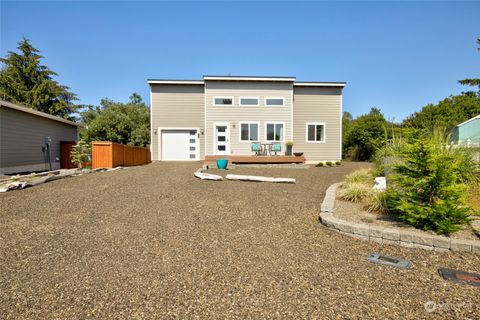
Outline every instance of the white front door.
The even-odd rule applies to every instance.
[[[215,124],[215,154],[218,155],[226,155],[230,154],[230,142],[229,124],[227,123],[222,123],[220,124]]]

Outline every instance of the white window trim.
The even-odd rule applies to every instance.
[[[285,98],[283,97],[265,97],[264,103],[266,107],[284,107],[285,105]],[[282,101],[282,105],[268,105],[267,102],[268,99],[281,99]]]
[[[285,141],[286,130],[286,126],[285,122],[273,121],[265,121],[264,124],[264,137],[266,142],[277,142],[284,143]],[[278,124],[282,124],[283,126],[283,136],[281,140],[268,140],[267,137],[267,125],[270,124],[274,124],[274,125]]]
[[[239,106],[246,107],[256,107],[260,106],[260,98],[258,97],[252,97],[240,96],[239,99]],[[256,105],[242,104],[242,99],[255,99],[257,100],[257,104]]]
[[[242,143],[249,143],[257,141],[261,141],[260,138],[260,123],[256,121],[241,121],[238,123],[239,131],[239,142]],[[242,140],[241,137],[241,128],[242,124],[257,124],[257,129],[258,139],[256,140]],[[250,137],[250,125],[249,127],[249,139]]]
[[[325,122],[307,122],[305,127],[306,131],[305,135],[306,141],[306,143],[326,143],[326,126]],[[309,141],[308,138],[308,126],[311,125],[323,125],[323,140],[321,141]],[[315,138],[316,136],[316,131],[315,133]]]
[[[231,107],[235,105],[234,97],[232,96],[214,96],[212,100],[213,107],[214,106],[227,107]],[[230,99],[232,100],[232,104],[231,105],[223,104],[216,104],[215,101],[217,99]]]
[[[168,160],[163,160],[162,155],[162,131],[164,130],[169,131],[173,131],[177,130],[182,131],[196,131],[196,141],[195,145],[196,157],[195,159],[184,160],[187,161],[199,161],[200,159],[200,128],[190,127],[158,127],[157,131],[158,141],[158,153],[159,161],[166,161]]]

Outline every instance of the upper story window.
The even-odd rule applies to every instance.
[[[214,97],[213,100],[213,104],[216,106],[232,106],[233,104],[233,97]]]
[[[259,98],[255,97],[240,97],[240,106],[258,106],[259,104]]]
[[[306,142],[311,143],[324,143],[325,141],[325,123],[307,123],[306,126]]]
[[[283,142],[284,140],[284,123],[276,123],[274,122],[268,123],[269,122],[265,123],[265,128],[266,134],[265,132],[266,140],[269,141],[276,141]]]
[[[285,100],[284,102],[284,98],[272,98],[268,97],[266,98],[265,99],[265,105],[268,106],[284,106]]]

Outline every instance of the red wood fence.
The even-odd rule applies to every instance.
[[[92,169],[101,168],[111,168],[119,166],[133,166],[146,164],[151,162],[150,157],[150,150],[147,148],[131,146],[111,142],[99,141],[94,141],[92,144]]]

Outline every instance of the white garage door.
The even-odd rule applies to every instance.
[[[197,160],[197,154],[198,150],[197,141],[197,130],[168,130],[162,129],[161,134],[161,160],[179,161],[192,160]]]

